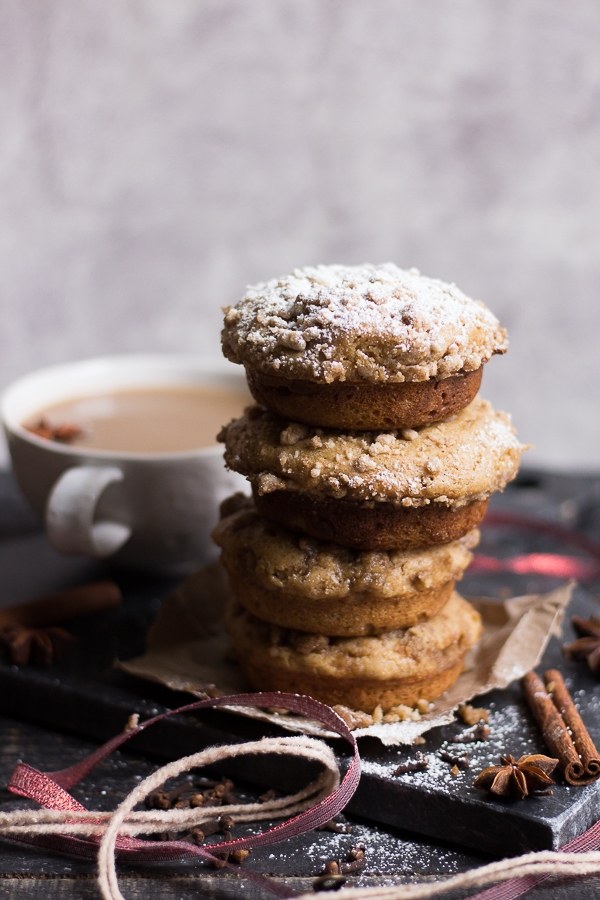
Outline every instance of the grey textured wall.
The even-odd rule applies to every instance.
[[[41,364],[109,352],[150,349],[194,351],[217,357],[221,304],[237,301],[245,284],[315,262],[393,261],[451,281],[488,303],[512,333],[510,354],[488,364],[483,393],[512,413],[522,437],[537,444],[528,461],[554,467],[600,469],[598,398],[600,383],[600,5],[594,0],[237,0],[0,0],[1,121],[0,126],[0,300],[1,306],[0,385]]]

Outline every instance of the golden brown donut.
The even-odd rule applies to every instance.
[[[382,265],[320,266],[296,269],[288,276],[249,287],[238,305],[226,309],[222,341],[225,356],[245,366],[251,391],[261,405],[292,420],[323,427],[358,429],[413,427],[445,418],[469,403],[477,393],[484,363],[494,354],[507,351],[506,333],[485,305],[468,297],[455,286],[423,276],[415,269],[403,270],[390,263]]]
[[[452,685],[461,671],[465,653],[477,640],[481,631],[481,617],[468,602],[455,593],[437,615],[410,628],[370,637],[330,638],[323,635],[286,630],[259,620],[234,600],[227,609],[225,623],[244,674],[253,687],[259,690],[276,690],[309,695],[329,705],[339,704],[369,713],[380,705],[385,712],[398,705],[414,706],[419,700],[432,701]]]
[[[451,376],[442,380],[413,381],[380,383],[340,381],[325,383],[287,379],[264,374],[247,366],[246,373],[249,388],[255,400],[269,410],[294,421],[316,426],[352,430],[392,429],[419,426],[444,419],[468,405],[478,393],[484,368]]]
[[[507,351],[507,336],[495,317],[481,302],[468,297],[454,285],[421,275],[417,269],[403,270],[393,264],[349,266],[335,265],[298,268],[291,275],[248,287],[242,300],[235,306],[226,308],[222,342],[225,356],[266,375],[323,383],[342,381],[379,383],[436,380],[479,369],[493,354]]]
[[[412,550],[458,540],[481,523],[489,506],[489,499],[473,501],[464,506],[455,508],[442,504],[433,504],[417,507],[404,507],[386,503],[374,503],[370,505],[350,500],[311,496],[308,492],[294,491],[279,491],[263,494],[253,485],[253,494],[257,509],[265,516],[280,524],[300,533],[308,534],[325,541],[331,541],[356,550],[389,550],[393,549]]]
[[[410,548],[457,539],[482,521],[490,495],[516,476],[522,449],[506,414],[495,412],[489,403],[477,396],[473,402],[448,420],[419,428],[387,432],[342,432],[292,423],[258,407],[249,407],[244,416],[225,427],[218,438],[226,444],[225,459],[228,466],[246,476],[251,483],[259,512],[275,521],[299,531],[359,549]]]
[[[475,529],[459,541],[415,551],[360,552],[292,532],[259,515],[250,499],[238,494],[225,502],[225,516],[212,534],[222,551],[221,560],[228,572],[232,589],[239,602],[257,617],[284,627],[334,636],[354,636],[374,634],[408,627],[429,618],[441,609],[450,597],[455,579],[460,579],[472,558],[471,549],[478,543],[479,535]]]

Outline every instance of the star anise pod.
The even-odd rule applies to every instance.
[[[59,627],[31,628],[16,624],[4,628],[0,633],[0,640],[8,649],[11,662],[17,665],[25,665],[31,661],[39,665],[50,665],[54,659],[63,655],[73,643],[77,642],[77,638],[69,632]]]
[[[488,767],[479,774],[474,782],[474,786],[491,792],[499,796],[506,797],[512,796],[522,799],[529,795],[553,793],[547,788],[555,782],[549,777],[558,764],[558,760],[539,754],[521,756],[516,762],[511,754],[501,758],[501,765]]]
[[[579,661],[586,660],[593,674],[600,676],[600,621],[595,615],[588,619],[584,619],[574,615],[571,620],[579,639],[569,644],[563,645],[563,654],[567,659]]]
[[[62,443],[71,443],[83,434],[82,430],[78,425],[71,423],[63,423],[53,427],[47,420],[42,417],[37,423],[25,426],[27,430],[45,439],[55,441]]]

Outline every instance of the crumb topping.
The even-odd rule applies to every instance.
[[[228,570],[235,570],[257,582],[263,589],[280,591],[289,596],[327,602],[358,594],[379,599],[400,598],[440,588],[451,579],[460,579],[472,559],[471,549],[479,543],[479,533],[475,528],[459,540],[418,550],[360,551],[345,548],[336,544],[297,534],[261,516],[256,510],[250,498],[245,498],[237,511],[224,517],[213,533],[213,538],[222,549],[222,562]]]
[[[294,270],[290,275],[248,287],[242,300],[235,306],[225,308],[225,321],[222,336],[223,352],[228,359],[279,377],[330,383],[336,381],[404,382],[446,378],[459,372],[476,370],[495,353],[504,353],[507,348],[507,335],[494,315],[479,301],[471,299],[454,285],[424,276],[416,269],[404,270],[391,263],[379,265],[322,265]]]
[[[236,648],[241,655],[250,657],[255,664],[260,665],[261,660],[287,670],[341,678],[347,677],[386,680],[396,678],[425,677],[453,666],[478,639],[481,632],[481,618],[475,609],[455,591],[440,612],[427,621],[408,628],[369,637],[329,637],[285,629],[262,621],[233,601],[226,614],[226,627]]]
[[[226,444],[225,459],[228,467],[246,476],[260,495],[278,490],[307,490],[313,498],[326,497],[366,502],[385,502],[408,507],[422,506],[433,502],[459,508],[475,500],[487,499],[491,493],[502,489],[517,473],[521,452],[527,448],[518,441],[507,414],[494,411],[491,404],[478,396],[467,407],[445,421],[406,431],[341,433],[334,430],[304,427],[296,432],[289,422],[257,406],[250,407],[242,417],[225,426],[218,439]]]

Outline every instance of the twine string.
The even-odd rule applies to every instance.
[[[116,857],[132,862],[197,858],[215,860],[214,853],[268,845],[305,832],[327,822],[342,810],[355,792],[361,774],[357,743],[344,721],[330,708],[310,698],[272,691],[201,700],[156,716],[105,743],[77,765],[57,772],[42,773],[22,763],[17,765],[8,786],[10,791],[37,800],[44,808],[38,811],[24,810],[0,814],[0,834],[6,838],[90,858],[98,856],[99,884],[104,900],[125,900],[118,887]],[[279,707],[315,719],[352,744],[354,756],[341,783],[334,754],[325,744],[308,737],[276,738],[206,750],[168,764],[142,781],[112,813],[86,810],[66,792],[113,751],[138,732],[171,715],[217,706]],[[259,804],[233,804],[219,808],[220,814],[234,815],[238,821],[256,821],[267,818],[293,816],[287,821],[259,834],[202,848],[183,841],[141,841],[135,835],[193,828],[214,815],[214,809],[134,811],[133,807],[166,780],[194,767],[249,753],[286,753],[318,761],[323,767],[320,777],[296,794]],[[600,874],[600,821],[556,852],[543,851],[488,864],[435,883],[342,889],[337,895],[340,900],[422,900],[453,890],[477,889],[493,883],[493,887],[471,896],[471,900],[513,900],[552,875],[579,877]],[[473,568],[591,579],[600,573],[600,547],[583,535],[552,523],[504,512],[490,512],[484,524],[525,527],[553,535],[579,547],[594,557],[594,561],[557,554],[528,554],[506,560],[476,557]],[[281,897],[299,896],[297,892],[246,868],[243,876]],[[239,868],[224,860],[220,863],[239,873]]]
[[[197,857],[214,861],[216,853],[269,845],[313,829],[334,817],[347,803],[355,791],[360,778],[360,760],[356,741],[345,722],[330,708],[312,698],[278,692],[261,692],[203,700],[163,713],[112,739],[73,767],[53,773],[43,773],[21,762],[16,766],[8,786],[12,792],[34,799],[44,807],[37,820],[27,810],[0,816],[0,833],[10,839],[89,858],[98,855],[100,889],[105,900],[124,900],[117,884],[115,856],[131,862],[183,859]],[[77,783],[114,750],[140,731],[171,715],[205,708],[234,705],[238,706],[282,708],[317,720],[353,745],[353,757],[341,783],[334,752],[322,742],[304,736],[267,739],[251,743],[212,748],[168,764],[141,782],[110,816],[85,810],[64,788]],[[241,804],[244,820],[292,815],[291,819],[264,832],[231,841],[224,841],[206,848],[183,841],[141,841],[133,835],[168,830],[167,819],[176,827],[182,820],[195,821],[192,811],[151,811],[149,815],[133,812],[133,806],[167,779],[199,765],[208,765],[230,756],[269,753],[293,753],[320,763],[324,770],[311,785],[294,795],[267,804]],[[244,876],[281,897],[293,897],[298,892],[245,868]],[[48,818],[48,811],[63,811],[63,820]],[[239,868],[225,860],[220,863],[239,873]],[[206,817],[206,812],[199,811],[197,822]]]

